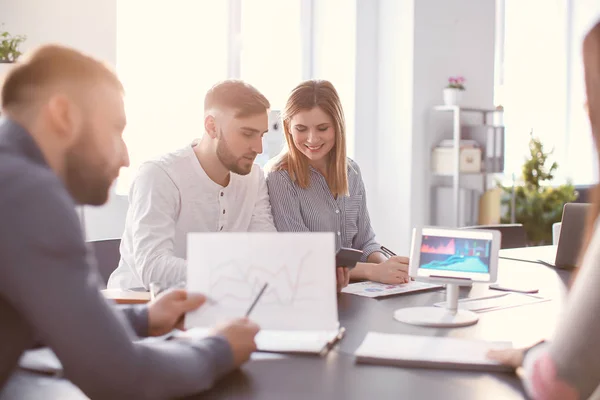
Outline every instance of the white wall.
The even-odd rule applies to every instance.
[[[27,36],[22,49],[27,50],[48,43],[56,43],[73,47],[105,61],[114,66],[116,62],[116,0],[0,0],[0,23],[4,23],[7,30],[14,34],[22,34]],[[127,207],[127,197],[112,195],[109,201],[104,207],[85,207],[85,223],[87,236],[89,240],[121,236],[124,226],[124,220]]]
[[[356,158],[362,169],[368,192],[368,204],[373,225],[379,241],[403,254],[409,253],[411,227],[430,223],[430,150],[442,135],[449,135],[451,130],[449,116],[437,116],[433,120],[430,113],[431,107],[442,102],[442,89],[451,75],[464,75],[468,81],[464,104],[482,107],[492,107],[494,83],[494,50],[495,0],[380,0],[376,2],[368,0],[358,0],[357,23],[357,71]]]

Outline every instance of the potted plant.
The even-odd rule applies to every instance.
[[[464,84],[466,80],[461,76],[456,77],[448,77],[448,84],[443,92],[444,103],[447,105],[460,105],[465,88]]]
[[[506,187],[499,185],[504,191],[505,195],[502,203],[508,208],[505,216],[501,219],[501,223],[521,223],[525,228],[530,245],[552,244],[552,224],[561,221],[564,203],[576,201],[578,194],[571,182],[558,186],[550,185],[558,166],[556,162],[552,163],[549,168],[546,166],[547,160],[552,151],[545,153],[542,142],[531,133],[529,145],[530,154],[522,168],[521,181],[519,185]],[[513,222],[511,212],[513,206],[515,219]]]
[[[19,47],[23,41],[25,41],[26,37],[22,35],[16,35],[14,36],[0,28],[0,63],[15,63],[21,54]]]

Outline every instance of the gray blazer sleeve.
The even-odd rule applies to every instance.
[[[146,337],[148,334],[148,308],[144,305],[119,305],[118,309],[122,312],[137,336],[140,337]]]
[[[86,249],[71,199],[57,179],[38,179],[28,176],[11,186],[11,194],[3,196],[0,208],[12,211],[4,214],[0,226],[0,277],[0,295],[11,303],[15,309],[39,335],[40,340],[51,348],[61,361],[66,376],[91,398],[132,399],[170,398],[193,394],[211,387],[216,380],[233,369],[233,355],[227,342],[221,337],[214,337],[188,344],[167,342],[145,344],[132,342],[134,334],[123,313],[104,299],[97,287],[97,281],[86,260]]]

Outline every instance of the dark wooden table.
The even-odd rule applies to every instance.
[[[392,316],[394,310],[403,307],[429,305],[446,299],[444,290],[396,296],[379,300],[343,294],[338,297],[339,318],[347,333],[337,347],[325,357],[309,356],[278,356],[256,359],[223,379],[210,391],[196,398],[223,399],[387,399],[395,398],[412,399],[520,399],[525,397],[520,380],[513,374],[489,373],[373,366],[355,364],[353,354],[368,331],[512,341],[516,346],[528,345],[552,333],[566,292],[565,284],[568,280],[568,272],[554,269],[538,264],[504,259],[500,261],[499,281],[503,283],[522,282],[539,287],[541,295],[548,297],[553,301],[482,313],[476,326],[452,329],[423,328],[406,325],[395,321]],[[85,397],[79,389],[66,380],[45,377],[18,370],[0,395],[0,400],[28,398],[61,399],[80,399]],[[483,283],[460,289],[460,297],[474,297],[501,292],[490,291]]]

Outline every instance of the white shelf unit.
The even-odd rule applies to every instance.
[[[499,121],[503,121],[503,109],[479,108],[443,105],[433,107],[434,113],[444,112],[448,112],[452,113],[453,164],[452,173],[448,174],[432,174],[436,176],[444,176],[452,178],[452,182],[453,220],[454,227],[460,227],[460,202],[461,176],[481,176],[483,180],[482,184],[483,192],[487,191],[487,184],[490,174],[502,172],[503,165],[490,166],[498,161],[488,162],[488,157],[490,145],[495,153],[498,142],[503,142],[504,138],[504,127],[502,123],[494,124],[494,115],[500,115]],[[483,160],[481,172],[460,172],[460,152],[461,130],[461,115],[467,113],[474,114],[478,114],[482,117],[481,127],[484,127],[492,131],[492,143],[486,138],[485,143],[481,143],[484,148],[482,154]]]

